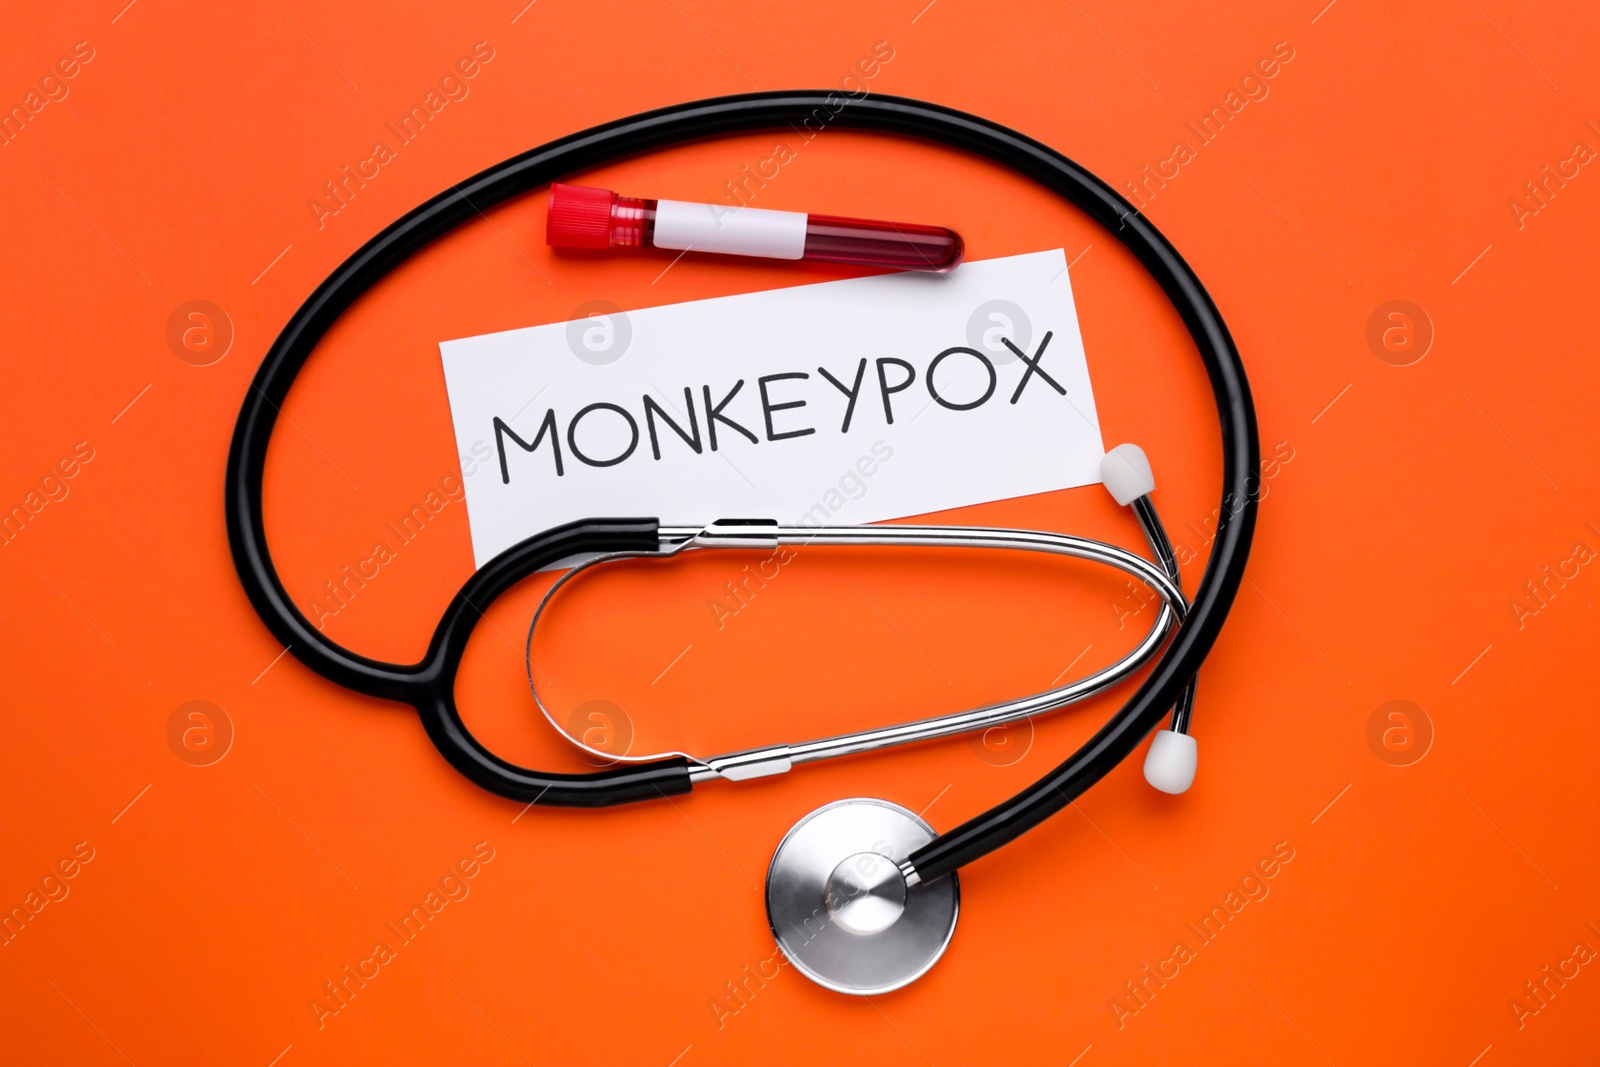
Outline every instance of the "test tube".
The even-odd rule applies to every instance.
[[[547,244],[557,247],[596,249],[646,247],[792,260],[816,260],[897,270],[945,272],[960,264],[964,248],[960,234],[943,227],[724,205],[626,197],[605,189],[556,183],[552,187],[547,224]]]

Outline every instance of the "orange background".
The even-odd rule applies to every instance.
[[[1596,574],[1547,580],[1580,543],[1600,550],[1592,317],[1600,180],[1587,165],[1521,219],[1507,202],[1600,134],[1596,21],[1582,6],[1500,2],[1235,4],[817,4],[781,10],[731,3],[372,5],[363,10],[280,0],[238,7],[119,0],[13,11],[0,44],[0,104],[20,103],[80,40],[94,55],[0,152],[0,325],[5,363],[0,504],[20,507],[80,441],[93,455],[0,551],[6,743],[0,751],[0,907],[21,907],[81,841],[93,854],[0,952],[0,1060],[19,1063],[820,1063],[847,1051],[881,1063],[1570,1063],[1600,1035],[1600,972],[1571,960],[1578,942],[1600,950],[1593,718]],[[405,709],[344,693],[283,655],[242,595],[226,550],[220,489],[231,424],[261,355],[297,305],[340,261],[394,217],[466,175],[550,138],[650,107],[755,88],[834,87],[882,40],[894,51],[867,85],[984,114],[1058,147],[1119,187],[1159,164],[1279,41],[1294,57],[1147,205],[1213,293],[1250,368],[1266,453],[1282,442],[1245,588],[1201,682],[1195,728],[1205,759],[1189,795],[1154,795],[1133,761],[1040,830],[962,872],[963,914],[946,958],[910,988],[869,1001],[836,996],[775,965],[759,888],[775,842],[805,812],[841,796],[880,795],[951,828],[1062,760],[1114,707],[1106,699],[979,742],[960,739],[614,811],[522,811],[456,776]],[[745,561],[709,554],[666,575],[610,574],[574,591],[542,656],[561,712],[605,699],[646,737],[720,748],[907,718],[1029,692],[1112,656],[1147,614],[1117,628],[1121,582],[1086,569],[1001,558],[808,551],[719,630],[706,606]],[[542,245],[542,191],[459,231],[394,274],[340,322],[291,394],[268,467],[269,535],[287,585],[302,605],[456,466],[437,341],[566,318],[590,298],[632,308],[847,275],[688,257],[559,257]],[[977,259],[1058,246],[1067,250],[1106,441],[1139,440],[1152,455],[1173,536],[1199,553],[1217,491],[1215,419],[1194,351],[1153,285],[1107,235],[1020,179],[942,149],[829,130],[759,193],[758,206],[952,224]],[[373,656],[414,658],[471,564],[465,509],[455,503],[327,625],[331,636]],[[537,719],[522,678],[520,642],[543,578],[503,598],[474,637],[458,692],[469,724],[506,755],[556,770],[585,766]],[[321,227],[309,202],[481,40],[494,52],[458,100]],[[775,142],[755,135],[663,153],[587,176],[629,193],[710,200]],[[493,860],[336,1015],[310,1005],[482,841]],[[1139,545],[1136,527],[1095,489],[981,506],[940,518],[1069,530]],[[168,317],[195,298],[222,306],[235,333],[225,358],[199,367],[167,344]],[[1422,307],[1434,339],[1421,361],[1398,367],[1367,343],[1368,318],[1396,298]],[[234,733],[223,759],[196,767],[168,739],[168,720],[194,699],[219,705]],[[1408,767],[1368,739],[1368,719],[1392,699],[1420,706],[1433,743]],[[1211,944],[1189,929],[1283,841],[1293,856]],[[1125,990],[1182,939],[1196,955],[1142,1004]]]

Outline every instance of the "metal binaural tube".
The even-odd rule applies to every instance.
[[[547,589],[531,620],[525,651],[528,680],[533,699],[552,727],[570,742],[591,755],[622,762],[645,761],[674,755],[690,760],[693,782],[722,778],[737,781],[789,771],[791,766],[965,733],[1057,710],[1112,688],[1136,672],[1157,653],[1188,609],[1180,590],[1164,571],[1139,555],[1110,544],[1064,534],[1015,529],[888,524],[867,526],[810,527],[780,525],[769,520],[727,520],[704,526],[660,527],[661,552],[616,552],[593,558],[567,572]],[[541,698],[531,658],[532,638],[547,607],[562,586],[593,566],[629,558],[665,559],[687,550],[726,549],[770,549],[781,545],[982,548],[1045,552],[1107,565],[1122,571],[1154,590],[1164,601],[1156,620],[1134,648],[1114,663],[1073,682],[1026,697],[961,712],[796,743],[778,744],[706,758],[680,752],[619,756],[593,749],[567,733]]]

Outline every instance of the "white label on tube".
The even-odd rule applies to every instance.
[[[657,202],[654,236],[654,246],[665,249],[686,250],[796,260],[803,257],[806,235],[807,215],[802,213],[663,200]]]

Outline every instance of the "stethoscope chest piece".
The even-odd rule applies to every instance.
[[[799,971],[828,989],[847,994],[870,995],[896,990],[922,976],[941,957],[953,934],[959,910],[959,884],[954,874],[927,883],[909,884],[900,864],[913,852],[936,838],[931,827],[911,811],[883,800],[856,797],[826,805],[802,818],[780,842],[767,873],[766,898],[770,926],[784,954]]]

